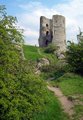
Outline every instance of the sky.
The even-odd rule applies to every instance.
[[[25,43],[31,45],[38,45],[39,32],[40,20],[40,16],[45,16],[49,18],[52,18],[52,16],[57,14],[65,16],[66,20],[66,38],[67,42],[69,40],[76,42],[77,42],[77,34],[79,34],[79,26],[82,32],[83,30],[83,0],[0,0],[0,4],[6,6],[8,15],[11,15],[17,17],[18,21],[18,26],[22,29],[24,29],[24,35]]]

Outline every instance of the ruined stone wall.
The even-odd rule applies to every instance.
[[[46,45],[46,35],[48,31],[49,35],[51,34],[51,20],[43,16],[41,16],[40,19],[40,31],[39,44],[40,47],[45,47]]]
[[[56,47],[57,45],[60,51],[65,51],[66,49],[66,39],[65,26],[65,17],[64,17],[60,15],[54,15],[52,19],[53,21],[53,29],[52,27],[53,31],[52,29],[53,33],[53,38],[52,43],[56,45]]]
[[[66,49],[66,40],[65,25],[65,17],[60,15],[53,15],[52,19],[49,19],[43,16],[40,17],[40,31],[39,42],[39,46],[42,47],[48,46],[49,43],[53,43],[54,45],[58,46],[59,50],[57,51],[65,51]]]

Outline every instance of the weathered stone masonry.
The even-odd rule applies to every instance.
[[[53,15],[52,19],[49,19],[43,16],[40,17],[40,32],[39,41],[39,45],[40,47],[44,47],[48,46],[49,43],[53,43],[54,45],[58,46],[60,52],[64,51],[63,52],[66,50],[66,39],[65,24],[65,17],[61,15]]]

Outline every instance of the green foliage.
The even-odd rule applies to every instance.
[[[44,47],[44,52],[47,53],[55,53],[53,52],[57,50],[57,47],[55,45],[51,44],[49,44],[45,49]]]
[[[38,113],[35,115],[34,116],[33,120],[69,120],[68,116],[66,115],[61,107],[61,106],[58,100],[54,95],[54,94],[48,91],[47,96],[46,96],[48,100],[47,105],[46,103],[45,107],[42,112]]]
[[[74,72],[76,72],[82,74],[83,74],[83,41],[81,41],[81,42],[77,44],[73,43],[70,42],[69,46],[68,47],[67,55],[66,58],[67,56],[67,61],[69,65],[70,70]]]
[[[30,66],[32,65],[26,61],[23,61],[21,57],[18,49],[16,45],[18,44],[18,45],[23,43],[23,37],[21,31],[17,30],[15,26],[16,22],[16,18],[12,17],[13,16],[8,16],[4,10],[5,10],[4,6],[0,6],[0,119],[3,120],[31,120],[33,116],[33,113],[40,112],[44,107],[45,101],[46,101],[45,97],[46,91],[45,84],[41,78],[40,78],[34,74],[34,66]]]
[[[15,80],[10,79],[9,81],[6,77],[7,81],[2,82],[1,86],[2,88],[0,90],[0,98],[1,96],[0,105],[1,112],[0,115],[1,115],[0,118],[2,120],[12,120],[10,119],[16,120],[20,120],[24,119],[29,120],[27,119],[32,119],[33,113],[35,113],[43,110],[44,106],[45,98],[46,91],[44,82],[41,79],[30,73],[26,74],[24,71],[24,73],[20,73],[20,76],[18,73],[18,80],[16,76]]]
[[[65,61],[61,60],[59,60],[55,63],[53,63],[51,64],[46,66],[42,66],[41,70],[42,74],[42,76],[45,80],[46,79],[52,78],[56,80],[58,78],[64,75],[66,71],[66,65]]]

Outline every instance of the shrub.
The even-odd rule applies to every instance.
[[[57,50],[57,47],[55,45],[51,44],[50,44],[45,48],[44,52],[47,53],[55,53],[53,52]]]
[[[16,47],[14,43],[21,43],[23,39],[23,37],[20,31],[16,29],[17,28],[13,25],[16,23],[16,19],[15,18],[11,16],[7,16],[7,15],[4,10],[5,8],[2,6],[0,6],[0,46],[0,120],[31,120],[33,116],[33,113],[40,112],[44,107],[45,101],[46,101],[45,97],[46,91],[44,82],[38,77],[34,74],[34,70],[29,62],[28,64],[26,60],[25,62],[20,56],[20,54]]]
[[[66,62],[62,60],[60,60],[55,64],[51,64],[46,66],[42,66],[41,71],[43,74],[44,72],[43,77],[44,75],[46,80],[47,79],[53,77],[55,78],[53,79],[56,79],[62,76],[66,71]]]
[[[79,41],[81,42],[77,44],[73,43],[70,42],[69,47],[68,45],[68,49],[66,53],[66,58],[69,65],[71,71],[78,73],[83,74],[83,41]]]

